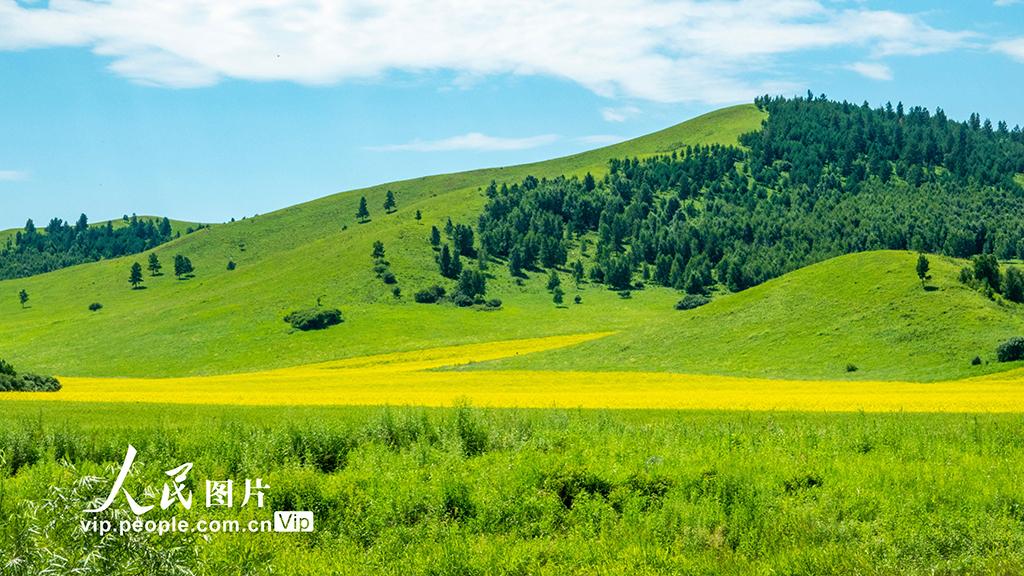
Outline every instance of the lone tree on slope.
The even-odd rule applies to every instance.
[[[929,261],[923,253],[919,253],[919,254],[916,266],[916,270],[917,274],[923,285],[926,278],[927,278],[930,267]]]
[[[359,206],[356,215],[357,218],[360,223],[364,223],[369,220],[370,216],[368,209],[367,202],[365,196],[360,198]]]
[[[386,197],[384,202],[383,207],[386,213],[390,213],[394,212],[397,206],[394,193],[390,189],[386,193]]]
[[[138,262],[134,262],[130,269],[130,274],[129,281],[133,289],[138,289],[140,285],[144,281],[143,278],[142,265]]]
[[[29,299],[29,295],[26,290],[22,289],[19,293],[19,300],[22,308],[24,308]]]

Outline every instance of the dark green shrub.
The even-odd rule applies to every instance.
[[[707,296],[696,294],[688,294],[680,300],[675,306],[675,310],[691,310],[707,304],[711,301]]]
[[[94,302],[89,305],[88,309],[93,312],[95,312],[103,308],[103,304],[96,302]]]
[[[971,285],[974,280],[974,274],[971,268],[967,267],[962,267],[959,273],[959,281],[966,285]]]
[[[462,453],[467,457],[471,457],[479,455],[486,451],[488,438],[487,432],[473,416],[471,409],[467,406],[459,406],[455,412],[455,431],[461,445]]]
[[[973,366],[977,366],[982,364],[982,360],[981,360],[980,356],[976,356],[972,359],[971,364]]]
[[[414,294],[414,300],[418,303],[435,303],[445,296],[446,292],[444,288],[438,285],[433,286],[419,291]]]
[[[1000,344],[997,348],[997,360],[1000,362],[1010,362],[1024,359],[1024,337],[1014,337]]]
[[[632,297],[631,291],[627,290],[623,290],[618,293],[619,297],[622,299],[631,299]]]
[[[23,467],[35,464],[41,458],[40,441],[26,430],[11,430],[4,433],[0,438],[0,472],[8,476],[13,476]]]
[[[855,364],[849,363],[848,363],[845,368],[846,372],[850,373],[858,371],[859,369]]]
[[[611,491],[612,487],[611,483],[584,469],[571,469],[560,471],[543,478],[541,488],[556,494],[565,508],[570,509],[579,495],[583,493],[607,497]]]
[[[385,271],[382,277],[385,284],[393,285],[397,283],[397,279],[394,273],[390,271]]]
[[[503,305],[502,300],[496,298],[492,298],[486,301],[486,306],[490,308],[499,308]]]
[[[358,446],[358,442],[346,432],[330,430],[320,427],[310,429],[291,428],[289,432],[290,453],[302,463],[328,474],[346,467],[349,452]]]
[[[55,392],[61,390],[61,385],[57,379],[49,376],[43,376],[25,373],[18,374],[13,366],[4,360],[0,360],[0,392]]]
[[[813,473],[800,475],[784,481],[783,487],[787,493],[792,493],[813,488],[819,487],[823,485],[823,479],[819,474]]]
[[[455,521],[459,521],[476,516],[476,508],[470,496],[470,492],[468,487],[465,483],[456,481],[447,481],[442,483],[441,498],[441,514],[443,518]]]
[[[312,330],[320,330],[343,322],[342,314],[340,310],[333,308],[327,308],[316,307],[307,309],[295,311],[286,316],[284,320],[290,323],[294,328],[305,331]]]
[[[474,299],[466,294],[460,293],[456,293],[452,298],[452,302],[456,305],[460,307],[468,307],[474,305]]]
[[[226,268],[228,271],[232,271],[236,269],[237,265],[236,264],[233,260],[229,260],[227,264]]]

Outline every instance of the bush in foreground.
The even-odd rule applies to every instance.
[[[1024,337],[1014,337],[1000,344],[997,348],[997,358],[999,362],[1008,362],[1024,360]]]
[[[343,322],[342,314],[340,310],[333,308],[326,308],[316,307],[307,309],[295,311],[286,316],[284,320],[288,322],[295,328],[303,331],[324,329]]]

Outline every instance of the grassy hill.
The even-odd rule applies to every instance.
[[[585,304],[570,314],[554,310],[539,274],[518,287],[503,268],[495,264],[487,293],[505,300],[504,310],[492,312],[413,304],[412,293],[440,280],[427,239],[431,225],[441,226],[449,216],[456,222],[473,223],[485,200],[479,189],[493,180],[515,182],[528,175],[543,176],[591,172],[603,175],[609,158],[655,154],[688,144],[735,143],[741,133],[757,129],[764,114],[747,104],[718,111],[643,138],[548,162],[419,178],[336,195],[185,236],[155,249],[167,269],[176,253],[187,255],[197,267],[196,278],[180,282],[170,275],[146,279],[144,290],[130,291],[127,280],[132,261],[145,262],[147,254],[78,266],[30,278],[0,282],[0,333],[0,355],[27,369],[66,375],[178,375],[227,372],[297,364],[362,354],[468,342],[609,329],[625,329],[655,318],[675,301],[672,290],[653,290],[627,303],[614,294],[598,287],[584,292]],[[292,310],[314,304],[317,299],[342,309],[347,319],[342,326],[317,333],[291,334],[282,317]],[[374,240],[382,240],[405,297],[397,301],[372,271],[371,250]],[[359,225],[355,217],[359,197],[367,196],[373,220]],[[388,189],[397,194],[398,211],[386,215],[381,207]],[[21,310],[16,295],[21,288],[30,292],[30,307]],[[96,301],[105,307],[95,314],[86,308]],[[229,258],[238,264],[236,271],[225,270]],[[422,210],[423,221],[414,220],[415,210]]]
[[[696,310],[663,314],[659,319],[613,336],[523,358],[481,363],[476,367],[518,369],[541,365],[549,369],[578,370],[645,370],[789,378],[908,379],[926,381],[971,376],[1012,367],[995,362],[995,345],[1009,337],[1024,334],[1024,306],[1003,301],[994,301],[960,283],[956,276],[965,262],[938,256],[931,256],[931,278],[924,289],[913,270],[918,255],[908,252],[880,251],[841,256],[794,272],[742,292],[721,297]],[[972,367],[971,360],[978,355],[986,364]],[[847,364],[858,369],[848,373]]]
[[[975,353],[990,356],[996,342],[1024,325],[1021,312],[1014,307],[1002,308],[955,284],[955,261],[934,262],[937,292],[922,291],[907,253],[874,253],[851,256],[814,266],[686,314],[671,310],[679,294],[673,290],[651,287],[626,300],[595,284],[567,290],[567,307],[555,309],[545,288],[545,274],[534,273],[520,285],[496,262],[489,269],[488,296],[503,299],[503,309],[491,312],[412,303],[413,292],[440,281],[427,238],[431,226],[451,220],[473,224],[485,201],[480,189],[492,180],[514,182],[528,175],[604,174],[608,158],[660,154],[689,144],[735,143],[740,134],[757,129],[764,115],[750,104],[721,110],[645,137],[577,155],[533,164],[419,178],[336,195],[185,236],[155,250],[168,270],[175,254],[186,254],[196,266],[196,278],[146,277],[144,290],[128,289],[128,270],[133,261],[145,262],[147,254],[78,266],[31,278],[0,282],[0,356],[28,370],[65,375],[98,376],[162,376],[225,373],[288,366],[359,355],[516,338],[613,330],[621,334],[573,349],[502,361],[499,365],[522,367],[661,370],[770,376],[935,379],[994,370],[996,365],[972,369],[968,363]],[[291,311],[319,301],[343,310],[346,323],[322,332],[292,333],[282,318]],[[382,240],[404,296],[398,300],[372,270],[371,250],[374,240]],[[372,221],[360,225],[354,217],[360,196],[368,198]],[[398,211],[386,215],[381,207],[388,189],[398,197]],[[15,295],[23,288],[30,293],[30,306],[22,310]],[[98,313],[87,310],[93,301],[104,305]],[[846,363],[857,364],[858,372],[845,373]],[[237,270],[226,270],[228,260],[237,262]],[[578,292],[582,298],[580,306],[570,303]]]

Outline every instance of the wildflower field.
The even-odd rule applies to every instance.
[[[454,369],[471,364],[563,348],[604,338],[607,332],[494,342],[361,357],[297,367],[238,374],[169,378],[118,378],[62,377],[64,389],[58,393],[28,393],[17,396],[22,399],[69,402],[104,402],[257,405],[373,405],[445,407],[462,400],[483,407],[535,408],[696,409],[745,410],[911,412],[1020,412],[1024,406],[1024,370],[1015,370],[967,379],[936,382],[912,382],[857,380],[792,380],[657,372]]]
[[[1013,371],[958,381],[933,383],[767,379],[643,372],[573,372],[477,369],[477,363],[571,346],[606,337],[598,333],[486,343],[372,356],[248,374],[178,378],[65,378],[62,392],[9,394],[0,417],[0,574],[16,576],[42,574],[397,574],[464,575],[515,574],[1015,574],[1024,572],[1024,419],[1020,375]],[[85,515],[109,494],[129,444],[139,452],[123,489],[155,504],[167,473],[186,462],[194,465],[182,488],[196,492],[196,506],[152,510],[144,517],[155,522],[269,521],[274,511],[312,511],[316,529],[310,533],[195,532],[98,534],[80,529],[82,519],[130,520],[127,509]],[[259,478],[269,486],[265,508],[210,509],[199,505],[206,480]]]

